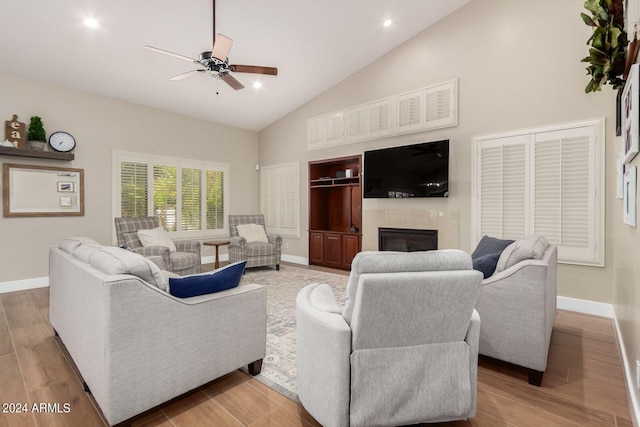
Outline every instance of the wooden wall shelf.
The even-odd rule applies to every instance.
[[[74,160],[74,153],[66,153],[49,151],[33,150],[13,148],[0,146],[0,155],[27,157],[61,160]]]

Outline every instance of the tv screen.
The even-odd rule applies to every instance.
[[[364,198],[404,198],[427,197],[448,197],[449,140],[437,141],[370,151],[364,152]]]

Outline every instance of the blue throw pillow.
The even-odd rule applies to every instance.
[[[476,258],[472,258],[473,265],[473,269],[477,270],[483,273],[484,279],[490,277],[495,271],[498,260],[502,252],[497,252],[490,254],[484,255]]]
[[[513,240],[506,240],[494,238],[489,236],[485,235],[480,241],[471,256],[474,259],[485,255],[492,254],[498,252],[499,254],[509,245],[515,241]]]
[[[177,278],[169,278],[169,291],[171,295],[181,298],[185,298],[217,292],[235,287],[239,284],[245,268],[246,261],[242,261],[227,265],[212,272],[198,274]]]

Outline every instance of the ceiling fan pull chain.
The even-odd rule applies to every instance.
[[[219,80],[220,80],[219,76],[216,76],[216,94],[218,97],[219,93]]]

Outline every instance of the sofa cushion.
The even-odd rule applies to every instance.
[[[147,247],[154,246],[161,246],[168,247],[171,252],[176,252],[176,247],[169,237],[164,229],[161,226],[153,229],[141,230],[137,230],[137,235],[139,239],[143,246]]]
[[[496,252],[494,253],[488,254],[480,256],[481,257],[472,258],[473,264],[473,268],[483,273],[483,278],[485,279],[491,276],[495,272],[497,263],[500,256],[502,252]]]
[[[514,240],[503,239],[499,239],[484,235],[471,255],[474,259],[485,255],[497,253],[501,253],[505,248],[514,242]]]
[[[90,265],[108,275],[125,274],[131,274],[161,289],[166,291],[167,287],[167,283],[157,265],[141,255],[134,252],[116,247],[104,247],[96,249],[90,260]]]
[[[238,234],[246,239],[248,243],[268,243],[268,239],[266,235],[265,230],[263,226],[259,224],[238,224],[237,227]]]
[[[82,245],[92,246],[93,247],[97,247],[101,246],[99,243],[92,239],[87,237],[70,237],[63,240],[59,246],[63,250],[68,253],[73,255],[76,250]]]
[[[524,260],[531,259],[541,259],[549,244],[546,238],[537,236],[528,236],[522,239],[517,240],[504,249],[498,260],[496,267],[495,272],[500,272]]]
[[[212,272],[203,273],[176,278],[169,278],[169,293],[174,296],[181,298],[185,298],[217,292],[239,286],[246,264],[245,260],[227,265]]]

